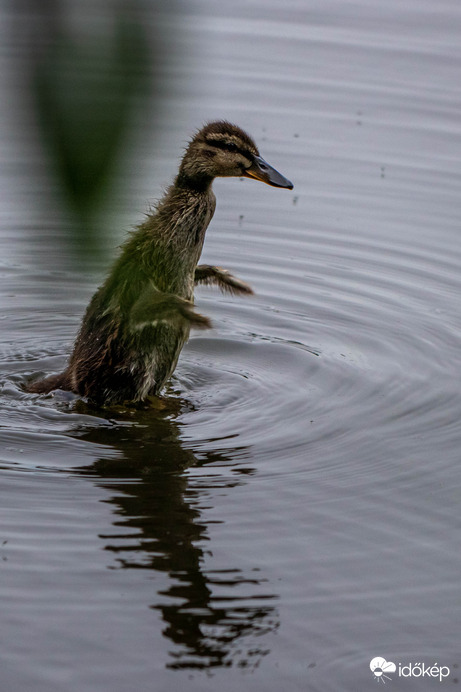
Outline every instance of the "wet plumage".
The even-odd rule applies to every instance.
[[[227,122],[221,121],[208,124],[198,132],[188,145],[176,178],[154,210],[127,240],[107,279],[94,295],[87,309],[66,370],[62,373],[31,384],[28,388],[29,392],[44,393],[59,388],[72,391],[97,404],[112,404],[127,401],[140,401],[151,395],[158,395],[174,370],[181,350],[187,340],[191,327],[206,328],[211,327],[209,319],[196,311],[193,304],[194,284],[215,284],[222,290],[237,294],[252,294],[252,288],[221,267],[198,264],[207,228],[215,211],[215,197],[211,187],[214,177],[251,177],[277,187],[292,188],[292,184],[262,159],[254,142],[243,130]]]

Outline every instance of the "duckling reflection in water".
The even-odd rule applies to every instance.
[[[207,228],[215,210],[215,196],[212,190],[214,177],[250,177],[276,187],[292,189],[293,184],[263,160],[252,138],[240,128],[225,121],[209,123],[192,138],[182,160],[177,177],[155,209],[129,238],[107,279],[94,295],[87,309],[66,370],[29,385],[28,392],[46,393],[58,388],[79,394],[97,405],[121,403],[125,401],[139,402],[151,395],[158,395],[176,367],[179,355],[188,338],[191,327],[204,329],[211,326],[210,319],[194,310],[194,284],[216,285],[223,291],[240,295],[253,294],[251,287],[220,266],[198,265]]]

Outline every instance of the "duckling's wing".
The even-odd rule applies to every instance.
[[[187,320],[191,326],[198,328],[208,328],[212,326],[209,318],[200,314],[193,309],[193,303],[180,297],[175,294],[162,292],[157,289],[153,284],[148,284],[133,305],[129,315],[129,323],[131,331],[137,331],[147,326],[154,326],[160,322],[171,322],[178,319]]]
[[[215,285],[219,287],[221,291],[233,294],[252,295],[254,290],[245,282],[231,274],[228,270],[221,267],[209,265],[198,265],[195,270],[194,280],[196,284]]]

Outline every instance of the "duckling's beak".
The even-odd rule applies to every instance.
[[[253,178],[272,186],[290,189],[293,189],[293,184],[265,161],[261,156],[255,156],[252,165],[248,168],[247,168],[243,174],[246,177]]]

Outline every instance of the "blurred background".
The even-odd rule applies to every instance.
[[[119,213],[126,201],[124,179],[139,175],[139,155],[147,145],[153,153],[162,100],[168,94],[168,70],[172,60],[178,60],[182,50],[175,27],[178,8],[175,2],[105,1],[74,3],[63,0],[45,0],[39,3],[22,0],[16,3],[2,3],[3,73],[3,127],[9,131],[7,160],[11,166],[22,166],[25,198],[18,199],[18,190],[12,202],[42,215],[46,223],[59,225],[61,233],[56,234],[55,260],[89,262],[100,259],[103,251],[107,252],[108,215]],[[164,20],[159,27],[160,14]]]

